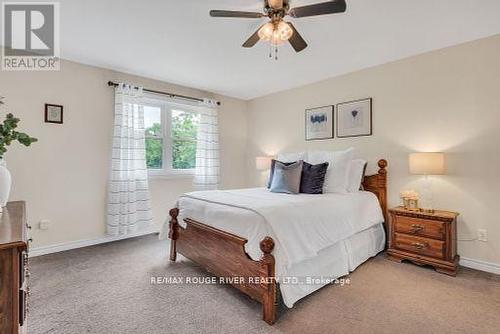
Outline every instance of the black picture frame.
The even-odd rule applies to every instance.
[[[45,104],[45,123],[62,124],[63,124],[63,107],[62,105],[50,104]],[[51,108],[55,108],[59,109],[60,115],[60,120],[56,120],[50,119],[49,114],[49,109]]]
[[[361,137],[372,136],[373,134],[373,98],[369,97],[371,98],[367,98],[349,101],[337,104],[336,107],[337,112],[336,113],[336,132],[337,138],[346,138]],[[369,132],[364,134],[354,135],[340,135],[339,132],[339,127],[340,123],[339,118],[340,112],[339,110],[342,105],[350,104],[358,102],[364,102],[366,101],[370,102],[369,103]]]
[[[305,110],[304,123],[304,131],[305,141],[309,141],[324,140],[332,139],[334,138],[335,128],[335,105],[328,105],[324,106],[312,108],[309,108]],[[331,108],[331,117],[332,127],[331,136],[324,137],[318,138],[309,138],[308,140],[308,112],[309,112],[320,109],[324,109],[325,108]]]

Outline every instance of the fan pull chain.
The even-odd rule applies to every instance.
[[[270,59],[274,58],[277,62],[278,58],[279,48],[279,44],[277,43],[271,42],[269,48],[269,57]]]

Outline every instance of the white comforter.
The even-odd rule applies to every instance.
[[[187,193],[179,199],[180,217],[179,223],[183,224],[182,218],[190,218],[248,239],[246,250],[252,259],[257,260],[262,256],[258,243],[266,236],[272,236],[276,244],[274,254],[276,258],[278,276],[293,265],[314,257],[322,250],[361,231],[385,221],[378,200],[374,194],[369,192],[362,192],[343,194],[335,194],[309,195],[305,194],[293,195],[273,193],[264,188],[249,189],[217,191],[203,191]]]

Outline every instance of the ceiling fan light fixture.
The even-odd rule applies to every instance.
[[[269,22],[267,23],[259,29],[258,34],[259,38],[264,41],[269,41],[273,38],[275,27],[273,23],[271,22]]]
[[[284,22],[285,21],[281,21],[277,23],[269,22],[262,26],[258,32],[259,38],[264,41],[271,41],[272,44],[280,44],[287,41],[291,38],[293,34],[293,30],[288,23]]]
[[[283,41],[287,41],[288,40],[292,37],[293,33],[293,30],[288,23],[284,21],[280,21],[276,29],[280,39]]]
[[[285,22],[284,18],[288,16],[295,18],[301,18],[340,13],[344,13],[347,8],[346,0],[323,0],[323,2],[313,4],[290,8],[290,0],[264,0],[264,5],[263,12],[255,12],[224,10],[210,10],[210,17],[234,18],[257,19],[267,17],[271,20],[262,26],[249,37],[241,46],[247,48],[253,47],[260,41],[264,41],[269,42],[270,49],[274,49],[276,59],[277,59],[278,45],[288,42],[296,52],[300,52],[309,46],[294,26],[292,22]]]

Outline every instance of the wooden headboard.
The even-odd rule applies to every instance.
[[[386,231],[387,229],[388,220],[387,187],[387,171],[386,167],[388,166],[387,160],[382,159],[378,161],[379,170],[377,174],[365,176],[362,183],[364,190],[369,191],[373,193],[378,197],[383,213],[385,220]]]

